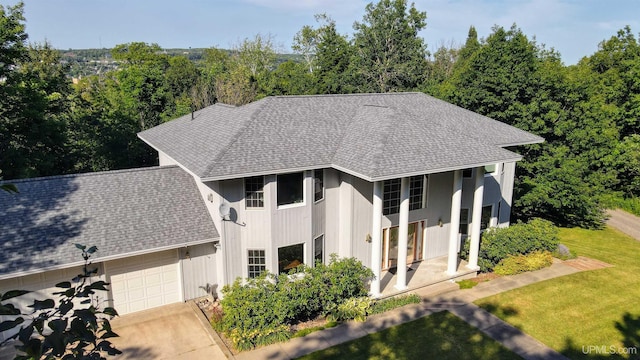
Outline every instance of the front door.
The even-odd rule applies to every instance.
[[[383,255],[382,264],[382,269],[388,269],[397,266],[398,252],[398,246],[399,242],[398,231],[399,227],[394,227],[383,229],[383,234],[382,251]],[[422,246],[419,234],[419,222],[408,224],[408,230],[407,234],[408,238],[407,247],[407,264],[411,264],[415,261],[421,260],[422,256]]]

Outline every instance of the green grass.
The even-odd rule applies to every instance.
[[[589,346],[606,346],[607,352],[612,346],[616,350],[636,346],[639,354],[633,355],[614,354],[607,359],[622,358],[640,358],[640,242],[610,228],[602,230],[568,229],[561,229],[560,234],[561,241],[580,256],[584,256],[600,260],[615,266],[610,268],[582,272],[538,283],[476,301],[477,304],[572,359],[595,359],[602,355],[582,353]]]
[[[417,295],[413,294],[399,296],[375,301],[369,310],[368,315],[378,314],[398,308],[406,305],[419,303],[423,300]]]
[[[481,359],[521,359],[517,355],[484,334],[449,312],[444,311],[372,334],[362,338],[304,356],[300,359],[310,360],[317,359],[383,359],[387,360],[402,359]]]
[[[479,284],[478,283],[478,282],[468,279],[464,279],[457,282],[459,285],[460,289],[470,289]]]
[[[640,216],[640,197],[625,198],[619,195],[611,194],[609,195],[603,196],[601,200],[606,207],[609,208],[614,209],[618,208],[624,210],[637,216]]]

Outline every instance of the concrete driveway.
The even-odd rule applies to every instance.
[[[111,339],[115,347],[124,353],[117,359],[206,359],[211,360],[228,359],[214,339],[215,335],[202,314],[195,304],[189,303],[178,303],[130,314],[119,316],[111,322],[113,330],[121,337]]]

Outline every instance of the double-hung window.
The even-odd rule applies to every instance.
[[[256,278],[261,274],[266,271],[266,261],[265,250],[248,250],[248,278]]]
[[[257,176],[255,177],[251,177],[245,178],[244,182],[245,190],[245,204],[246,208],[264,208],[264,176]]]

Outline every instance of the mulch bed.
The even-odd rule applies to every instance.
[[[475,277],[468,280],[478,283],[489,281],[496,278],[501,277],[501,275],[496,274],[492,272],[488,273],[480,273]]]

